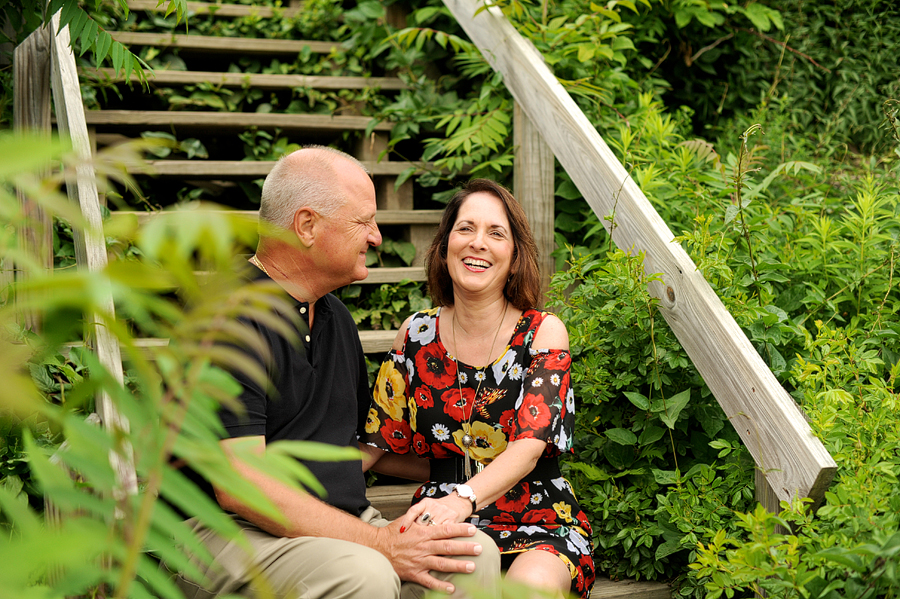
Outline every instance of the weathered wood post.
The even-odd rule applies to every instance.
[[[555,246],[554,235],[554,157],[550,148],[544,141],[540,133],[519,105],[515,102],[513,125],[513,142],[516,149],[514,164],[514,176],[513,193],[522,205],[527,216],[539,250],[542,287],[545,297],[548,291],[550,278],[555,270],[555,259],[550,255]]]
[[[84,232],[76,230],[75,238],[76,260],[79,268],[95,271],[104,269],[108,263],[95,175],[91,162],[91,150],[73,52],[70,47],[69,28],[59,29],[60,17],[58,13],[52,17],[51,76],[54,105],[60,134],[69,137],[79,161],[74,176],[67,178],[67,192],[71,200],[79,205],[87,227]],[[87,336],[101,364],[122,385],[124,380],[120,347],[117,339],[104,324],[104,318],[115,320],[115,309],[111,289],[102,290],[103,299],[101,309],[103,314],[86,314]],[[125,446],[120,453],[113,453],[110,457],[117,471],[122,492],[132,494],[138,491],[131,446]],[[117,411],[110,397],[102,392],[96,402],[98,413],[104,426],[128,432],[129,422]]]
[[[14,131],[45,135],[49,140],[51,129],[50,74],[50,44],[51,34],[48,28],[44,27],[35,31],[14,50],[13,66],[14,74]],[[48,270],[53,270],[52,241],[52,224],[50,215],[40,206],[21,193],[17,192],[23,211],[25,222],[19,232],[19,245],[25,254],[33,257],[36,266],[42,266]],[[4,265],[4,287],[14,280],[22,282],[28,278],[28,270],[17,265]],[[16,310],[25,328],[37,331],[41,326],[37,314],[24,310]]]

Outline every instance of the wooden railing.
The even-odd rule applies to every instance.
[[[776,499],[790,501],[798,496],[820,501],[837,470],[835,462],[811,430],[795,402],[782,387],[686,253],[637,185],[560,83],[554,77],[533,45],[519,34],[497,7],[486,8],[477,0],[443,0],[446,5],[492,67],[503,75],[503,80],[519,106],[525,112],[621,250],[645,253],[644,269],[648,273],[661,273],[663,281],[650,284],[650,293],[660,300],[658,307],[756,461],[757,469],[774,493],[774,497],[761,493],[758,484],[757,497],[767,507],[777,509]],[[611,228],[608,216],[613,215],[615,226]]]

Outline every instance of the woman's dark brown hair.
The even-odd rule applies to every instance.
[[[487,179],[473,179],[452,197],[444,212],[435,237],[426,254],[425,263],[429,292],[434,306],[452,306],[454,302],[453,288],[447,264],[448,243],[450,234],[462,205],[469,196],[478,192],[485,192],[494,195],[503,203],[510,226],[514,247],[509,279],[504,288],[504,296],[516,309],[542,308],[542,296],[537,247],[525,214],[520,204],[504,186]]]

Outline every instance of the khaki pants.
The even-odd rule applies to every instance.
[[[245,520],[234,518],[255,552],[252,556],[234,543],[196,524],[193,519],[188,522],[215,559],[213,567],[205,569],[195,561],[209,580],[209,585],[201,585],[161,565],[161,569],[171,575],[187,599],[210,599],[230,594],[257,599],[271,598],[276,599],[409,599],[422,597],[427,590],[419,584],[400,581],[387,558],[374,549],[347,541],[316,537],[283,538],[270,535]],[[453,581],[459,595],[461,587],[491,588],[500,577],[500,557],[496,546],[488,536],[479,531],[473,536],[461,540],[479,542],[483,548],[481,556],[453,556],[475,562],[476,568],[473,574],[432,573],[436,578]],[[375,526],[385,526],[389,523],[376,509],[369,507],[359,518]],[[261,581],[256,575],[262,573]]]

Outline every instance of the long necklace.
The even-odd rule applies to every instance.
[[[471,432],[471,421],[482,383],[486,377],[485,371],[490,364],[490,359],[493,354],[493,349],[505,318],[508,308],[509,302],[507,301],[499,324],[492,341],[488,358],[489,363],[480,369],[476,369],[476,378],[481,374],[469,412],[463,424],[463,431],[462,444],[465,450],[464,459],[464,474],[467,480],[472,478],[473,474],[472,469],[470,448],[475,444],[475,439]],[[456,326],[456,311],[454,311],[452,325],[457,355],[460,348]],[[462,398],[460,363],[457,358],[457,381],[461,400]],[[476,472],[480,472],[484,467],[481,462],[476,461]]]

